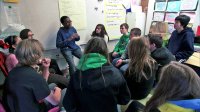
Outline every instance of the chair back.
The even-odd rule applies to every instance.
[[[4,53],[0,52],[0,68],[6,78],[8,75],[8,71],[5,65],[5,63],[6,57]]]

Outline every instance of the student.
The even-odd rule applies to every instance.
[[[126,46],[127,45],[129,40],[129,36],[128,29],[129,27],[127,23],[124,23],[120,25],[120,31],[122,35],[120,38],[119,42],[117,43],[112,53],[111,54],[111,58],[113,59],[118,58],[124,53]]]
[[[20,33],[20,37],[22,40],[27,39],[33,39],[34,34],[33,33],[30,29],[23,29]],[[58,65],[55,59],[51,59],[50,67],[49,67],[52,72],[56,74],[63,75],[63,74]]]
[[[138,100],[142,99],[147,97],[151,90],[153,86],[157,69],[157,64],[155,60],[149,55],[149,43],[147,38],[145,37],[136,37],[138,38],[133,38],[130,42],[128,47],[129,47],[128,53],[129,55],[130,61],[128,65],[128,69],[127,69],[125,74],[124,75],[131,93],[131,99]]]
[[[63,104],[66,110],[67,111],[71,112],[72,111],[77,112],[75,111],[86,112],[117,112],[117,104],[119,104],[124,105],[128,103],[130,99],[130,94],[125,80],[119,71],[109,63],[108,56],[108,49],[106,43],[103,39],[95,37],[91,39],[90,39],[87,44],[85,49],[84,54],[81,58],[78,65],[78,69],[72,77],[65,96],[63,100]]]
[[[193,54],[194,50],[194,33],[192,29],[187,27],[188,24],[190,20],[190,17],[186,15],[180,15],[175,18],[175,22],[174,27],[176,30],[172,32],[172,34],[169,40],[168,47],[169,51],[174,55],[175,55],[177,61],[181,60],[182,59],[186,60]]]
[[[102,24],[98,24],[93,32],[91,36],[94,37],[99,37],[103,38],[106,42],[107,44],[109,40],[109,37],[107,33],[104,25]]]
[[[60,27],[59,31],[57,32],[56,47],[59,48],[62,54],[66,60],[69,66],[69,71],[71,76],[75,71],[76,70],[75,66],[73,56],[77,56],[75,57],[80,58],[82,56],[82,52],[80,48],[75,42],[75,41],[79,41],[80,40],[80,36],[78,34],[76,30],[72,25],[72,22],[68,16],[62,16],[60,19],[61,24],[62,22],[63,27]]]
[[[150,34],[149,36],[148,34],[150,46],[151,56],[153,58],[157,61],[156,62],[162,66],[163,66],[170,63],[171,61],[175,61],[175,57],[173,55],[167,48],[163,47],[162,48],[162,43],[163,41],[161,36],[159,35],[154,34]]]
[[[50,91],[45,79],[47,80],[49,75],[49,71],[50,59],[46,58],[42,59],[42,54],[43,48],[41,44],[38,40],[32,39],[26,39],[19,43],[16,49],[15,54],[19,62],[19,66],[14,68],[10,71],[5,83],[4,96],[4,103],[5,101],[7,111],[16,112],[14,111],[21,112],[41,112],[40,107],[44,99],[51,103],[52,105],[56,105],[59,103],[61,96],[61,92],[60,88],[56,87],[55,86],[54,91]],[[35,67],[38,63],[40,59],[43,67],[44,67],[43,74],[38,74],[36,70],[35,71]]]
[[[17,67],[18,61],[18,60],[15,55],[14,53],[15,49],[20,41],[21,41],[21,38],[20,38],[16,36],[10,36],[6,38],[5,39],[5,43],[9,44],[10,47],[9,48],[10,54],[7,55],[6,58],[5,64],[7,68],[8,72],[12,70],[16,65]],[[50,73],[47,81],[49,84],[54,83],[60,87],[61,89],[62,87],[62,89],[67,87],[69,80],[68,80],[62,76],[54,73]],[[38,72],[41,73],[42,73],[42,69],[43,69],[40,65],[39,63],[39,66],[36,68],[38,68]]]
[[[162,38],[163,42],[162,46],[166,46],[168,42],[169,39],[167,23],[165,22],[156,22],[156,23],[154,26],[153,24],[151,25],[149,33],[152,34],[160,35]]]
[[[200,105],[199,107],[200,101],[200,79],[198,75],[189,67],[180,63],[176,62],[171,62],[170,64],[164,67],[161,73],[161,78],[153,94],[153,95],[147,103],[144,112],[156,112],[153,110],[157,109],[161,112],[192,112],[199,111],[200,109]]]
[[[27,39],[33,39],[34,34],[32,32],[30,29],[23,29],[20,33],[20,37],[22,40]]]
[[[4,42],[8,44],[9,46],[9,53],[6,57],[6,59],[5,64],[8,71],[9,73],[18,63],[18,61],[14,53],[15,48],[16,48],[19,43],[20,41],[21,43],[21,38],[15,35],[11,36],[10,36],[4,39]]]
[[[117,58],[113,60],[112,64],[118,68],[120,68],[120,70],[124,75],[124,73],[126,70],[128,66],[129,59],[128,54],[128,44],[125,49],[125,51],[121,56],[120,58]],[[134,38],[142,36],[141,35],[141,30],[138,28],[132,28],[130,32],[130,34],[129,41],[133,39]]]

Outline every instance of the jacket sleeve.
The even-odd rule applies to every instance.
[[[188,59],[194,52],[194,34],[192,33],[187,33],[184,37],[183,44],[182,42],[181,50],[175,54],[176,59],[180,60],[181,59]]]
[[[77,38],[75,38],[75,41],[79,41],[80,40],[80,36]],[[73,27],[75,33],[77,33],[76,29]]]
[[[123,76],[122,75],[122,79],[123,81],[119,88],[119,93],[117,97],[118,101],[118,104],[123,105],[125,105],[130,101],[131,97],[129,89],[125,80]]]
[[[72,76],[69,83],[66,93],[63,99],[63,103],[62,101],[64,107],[67,112],[77,112],[77,104],[75,94],[73,87],[73,78],[72,77],[74,76]]]
[[[121,42],[121,38],[115,46],[114,50],[112,51],[117,52],[119,48],[119,44],[121,43],[120,40]]]
[[[57,34],[56,45],[57,48],[61,48],[66,46],[67,45],[67,41],[64,41],[61,33],[60,30],[59,30]]]
[[[121,56],[121,59],[124,60],[128,58],[128,44],[125,49],[125,52],[124,50]]]

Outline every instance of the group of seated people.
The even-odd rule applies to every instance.
[[[66,78],[55,74],[55,77],[60,76],[65,80],[64,84],[67,84],[64,91],[57,87],[50,88],[47,82],[52,75],[50,72],[51,59],[43,57],[43,46],[38,40],[33,39],[33,35],[25,39],[14,36],[5,39],[5,42],[9,44],[9,52],[7,59],[11,61],[8,67],[9,73],[8,77],[6,78],[3,99],[3,104],[7,111],[16,112],[32,112],[47,111],[42,105],[50,105],[54,107],[58,105],[65,108],[66,112],[118,112],[119,110],[118,105],[125,105],[130,103],[126,111],[127,112],[138,112],[142,111],[147,112],[191,112],[200,111],[199,102],[200,104],[200,79],[196,72],[189,67],[179,62],[180,56],[181,54],[187,60],[186,56],[192,55],[190,51],[188,55],[183,51],[179,52],[179,54],[174,54],[175,52],[171,52],[172,46],[167,48],[162,46],[162,35],[154,34],[150,34],[147,36],[141,36],[141,30],[138,28],[132,28],[129,35],[128,31],[128,26],[125,22],[119,27],[122,35],[119,41],[114,48],[113,52],[109,53],[107,45],[109,38],[104,26],[102,24],[98,24],[92,34],[92,38],[87,43],[78,63],[76,71],[72,74],[71,73],[69,83]],[[151,98],[147,102],[145,106],[139,100],[146,98],[150,93],[152,94]],[[180,23],[179,18],[176,18],[179,22],[177,27],[183,26],[187,23]],[[172,34],[172,39],[177,37],[174,35],[181,35],[180,32],[175,32],[179,34]],[[53,81],[53,83],[59,83],[60,79],[57,81],[59,82]],[[181,33],[185,33],[184,29],[183,29]],[[41,67],[43,69],[37,69]]]

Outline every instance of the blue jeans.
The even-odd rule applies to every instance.
[[[124,75],[129,65],[128,63],[123,65],[120,67],[120,70],[123,75]]]
[[[65,49],[61,49],[61,52],[64,57],[66,60],[69,66],[69,72],[71,76],[75,71],[76,69],[74,62],[73,56],[75,56],[80,59],[83,54],[82,53],[81,49],[80,48],[76,49],[72,49],[74,50],[67,48],[63,48]]]
[[[121,72],[123,75],[125,73],[127,69],[129,64],[127,63],[123,63],[118,67],[117,67]],[[116,68],[116,65],[117,61],[121,58],[117,58],[113,60],[112,63]]]

